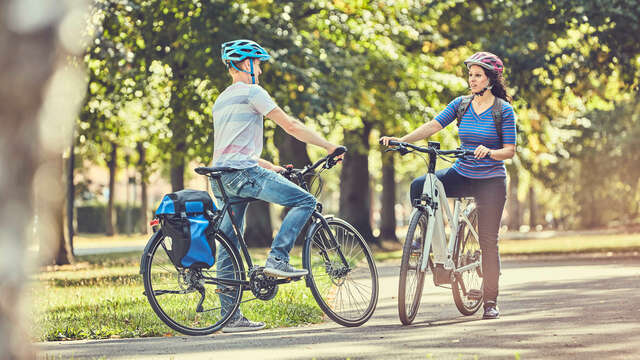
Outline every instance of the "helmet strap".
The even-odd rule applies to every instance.
[[[253,59],[249,59],[250,61],[250,72],[245,70],[243,70],[237,67],[233,61],[230,61],[231,66],[237,70],[241,72],[244,72],[250,74],[252,78],[252,84],[255,84],[255,77],[253,67]]]
[[[487,85],[480,91],[476,93],[473,93],[474,96],[480,96],[484,95],[484,94],[486,90],[490,90],[492,89],[492,85]]]
[[[249,59],[250,61],[250,68],[251,72],[250,73],[252,80],[252,84],[255,84],[255,77],[253,67],[253,59]]]

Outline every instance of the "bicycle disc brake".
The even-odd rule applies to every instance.
[[[275,278],[267,275],[263,271],[264,267],[257,267],[251,270],[250,273],[249,285],[252,292],[256,298],[265,301],[273,299],[276,295],[278,290],[278,286]]]

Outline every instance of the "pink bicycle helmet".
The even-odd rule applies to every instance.
[[[499,57],[491,53],[487,52],[477,52],[463,62],[468,68],[472,65],[478,65],[486,69],[494,72],[499,75],[503,72],[504,68],[503,63]]]

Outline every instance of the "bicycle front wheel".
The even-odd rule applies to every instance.
[[[481,266],[482,256],[478,238],[478,214],[477,209],[473,209],[467,218],[470,220],[471,227],[465,222],[461,222],[458,234],[457,243],[454,252],[454,261],[457,269],[468,266],[468,269],[455,275],[452,285],[453,298],[457,308],[464,315],[471,315],[478,311],[482,303],[482,283],[483,283]]]
[[[221,329],[237,309],[242,297],[242,287],[240,283],[242,270],[236,254],[232,249],[229,241],[218,234],[214,239],[217,251],[215,265],[209,269],[191,269],[174,266],[168,255],[172,248],[172,238],[162,235],[161,230],[147,251],[143,255],[143,265],[142,269],[145,293],[152,308],[159,318],[167,325],[178,332],[188,335],[207,335]],[[223,261],[219,260],[222,252],[226,252],[229,256]]]
[[[316,301],[325,314],[340,325],[352,327],[364,324],[372,315],[376,307],[378,298],[378,272],[371,251],[361,235],[349,224],[343,220],[335,218],[327,219],[328,228],[321,226],[317,227],[306,242],[303,252],[304,260],[308,270],[307,282]],[[328,235],[329,230],[333,236],[334,240]]]
[[[404,325],[408,325],[413,322],[417,314],[420,305],[426,272],[432,273],[433,269],[432,252],[430,247],[427,252],[428,260],[428,265],[425,271],[420,271],[420,267],[423,260],[425,238],[427,229],[427,217],[425,213],[418,211],[412,215],[403,248],[403,252],[400,269],[398,299],[398,304],[399,318]]]

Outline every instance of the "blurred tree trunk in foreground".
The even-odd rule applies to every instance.
[[[79,30],[72,24],[58,33],[57,24],[69,9],[63,5],[45,0],[23,1],[0,0],[0,94],[0,223],[0,273],[5,274],[0,279],[0,357],[7,359],[31,359],[35,357],[29,343],[30,336],[25,314],[29,301],[22,299],[27,271],[33,264],[33,255],[26,252],[36,222],[40,230],[37,236],[52,239],[62,236],[63,220],[62,150],[70,138],[67,133],[76,110],[74,100],[83,89],[74,89],[83,80],[83,75],[76,69],[56,69],[59,60],[65,57],[56,45],[73,46]],[[34,220],[34,188],[39,188],[46,205]],[[75,90],[74,95],[64,90]],[[59,34],[61,42],[56,41]]]

